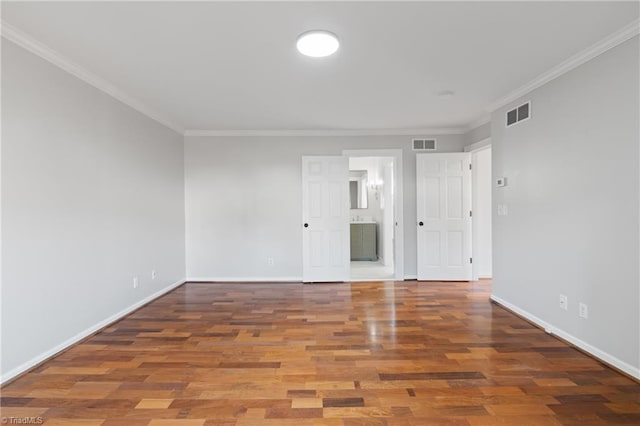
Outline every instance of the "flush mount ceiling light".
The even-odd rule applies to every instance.
[[[307,56],[314,57],[326,57],[336,52],[339,47],[339,42],[335,34],[325,30],[314,30],[303,33],[298,36],[296,46],[299,52]]]

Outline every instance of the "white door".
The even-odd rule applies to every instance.
[[[417,280],[435,280],[464,281],[472,279],[471,254],[471,174],[469,153],[449,153],[445,154],[417,154]]]
[[[303,282],[349,281],[350,273],[350,253],[349,246],[350,242],[349,215],[349,171],[348,158],[340,156],[302,156],[302,184],[303,268]]]

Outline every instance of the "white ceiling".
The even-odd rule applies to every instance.
[[[638,2],[227,2],[5,2],[1,3],[3,20],[175,122],[185,129],[218,130],[311,130],[464,128],[486,115],[490,105],[560,63],[638,18]],[[297,35],[310,29],[327,29],[339,35],[342,48],[332,56],[324,59],[302,57],[294,48]],[[435,93],[453,89],[455,97],[441,100]]]

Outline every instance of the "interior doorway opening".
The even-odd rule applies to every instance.
[[[397,258],[395,245],[396,239],[396,206],[395,157],[379,155],[365,156],[349,156],[349,177],[350,207],[350,281],[371,281],[396,280],[396,266]]]
[[[350,243],[351,281],[393,280],[395,276],[393,238],[394,217],[393,210],[393,157],[353,157],[349,158],[350,187]]]
[[[490,141],[483,141],[485,145],[471,150],[473,170],[472,169],[473,219],[473,255],[474,259],[473,268],[473,280],[492,278],[492,154]]]

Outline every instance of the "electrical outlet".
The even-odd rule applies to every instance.
[[[568,300],[567,296],[560,294],[559,299],[559,306],[561,309],[568,310]]]
[[[588,317],[588,307],[587,305],[583,303],[579,303],[579,316],[585,319],[589,318]]]
[[[154,280],[156,279],[156,272],[157,271],[153,270],[151,272],[151,279]]]
[[[133,288],[135,289],[137,288],[139,283],[138,278],[139,277],[134,277],[133,280]]]
[[[274,258],[269,258],[268,257],[267,262],[269,266],[274,266],[275,264]]]

